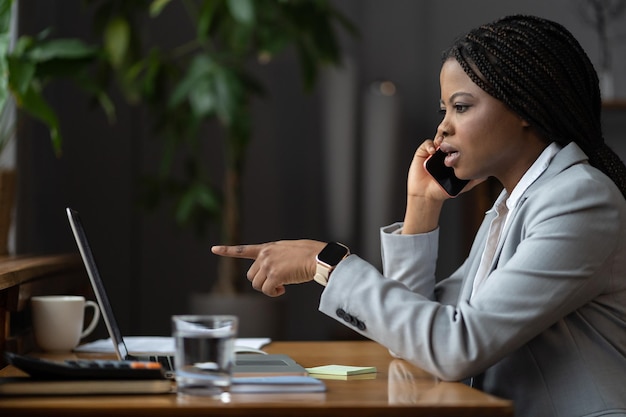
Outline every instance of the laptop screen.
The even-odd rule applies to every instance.
[[[79,251],[84,263],[103,317],[109,334],[113,342],[115,352],[119,360],[123,360],[129,357],[127,348],[125,344],[119,327],[116,320],[96,264],[81,221],[78,212],[68,207],[66,210],[70,223]]]
[[[141,358],[134,355],[129,352],[114,316],[113,311],[91,249],[87,240],[86,234],[77,211],[67,207],[66,210],[75,239],[84,263],[103,317],[116,354],[119,360],[153,360],[154,354],[150,353]],[[237,354],[236,363],[233,371],[237,376],[274,375],[307,375],[306,370],[287,355],[281,354],[274,354],[252,355],[248,353]],[[169,370],[174,364],[168,364]],[[247,348],[242,352],[250,352]]]

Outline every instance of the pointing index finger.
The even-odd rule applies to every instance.
[[[238,258],[252,259],[256,259],[260,251],[262,245],[245,245],[225,246],[213,246],[211,249],[212,253],[217,255]]]

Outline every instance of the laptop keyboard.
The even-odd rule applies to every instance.
[[[150,356],[149,359],[151,361],[160,363],[165,370],[168,371],[172,371],[175,369],[174,366],[174,357],[172,356],[167,355],[165,356]]]
[[[174,361],[174,355],[150,355],[142,356],[128,355],[128,360],[143,361],[157,362],[161,364],[162,368],[167,372],[172,372],[175,370]]]

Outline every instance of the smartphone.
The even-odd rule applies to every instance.
[[[444,160],[447,155],[439,149],[424,162],[424,166],[427,171],[437,182],[441,187],[449,196],[454,197],[458,195],[470,180],[461,180],[455,176],[453,168],[448,167],[444,164]]]

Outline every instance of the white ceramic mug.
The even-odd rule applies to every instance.
[[[51,295],[49,296],[36,296],[31,298],[33,327],[36,343],[43,351],[70,351],[78,345],[81,339],[89,335],[97,326],[100,316],[98,304],[81,296],[69,295]],[[93,317],[88,326],[84,329],[84,313],[86,308],[93,308]]]

